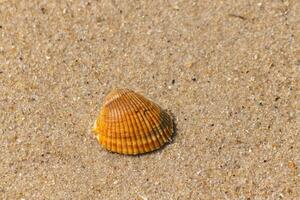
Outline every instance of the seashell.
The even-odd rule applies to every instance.
[[[128,89],[114,89],[106,97],[98,118],[95,122],[93,130],[100,144],[106,149],[110,151],[122,154],[126,154],[133,155],[145,153],[158,149],[170,141],[173,133],[173,121],[170,115],[156,104],[137,93]]]

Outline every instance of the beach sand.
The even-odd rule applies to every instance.
[[[300,84],[300,2],[296,0],[236,1],[232,0],[174,1],[84,1],[25,1],[1,0],[0,6],[0,199],[101,199],[110,200],[121,199],[136,200],[237,199],[245,200],[260,199],[300,199],[300,122],[299,118],[300,102],[299,98]],[[112,88],[129,88],[147,97],[174,114],[177,130],[173,142],[161,150],[140,156],[126,156],[107,152],[98,143],[91,130],[106,95]]]

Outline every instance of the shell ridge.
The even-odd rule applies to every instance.
[[[169,126],[173,127],[172,120],[170,116],[163,110],[161,110],[160,117],[161,118],[162,118],[160,125],[160,128],[164,134],[168,141],[170,141],[173,133],[173,129],[172,127],[170,131],[169,128]],[[159,106],[155,104],[155,105],[159,110]]]
[[[122,115],[121,111],[122,107],[120,106],[119,102],[121,98],[118,98],[115,100],[115,104],[118,109],[114,109],[116,110],[116,121],[115,125],[116,129],[116,138],[115,136],[114,140],[116,143],[117,152],[122,152],[123,150],[122,138],[121,125],[124,124],[120,122],[122,121],[121,113]],[[119,96],[121,97],[121,95]],[[118,135],[119,133],[119,137]]]
[[[110,132],[110,142],[109,140],[110,144],[109,142],[110,146],[110,150],[113,151],[115,147],[117,150],[116,146],[118,145],[114,144],[113,139],[115,138],[116,132],[116,126],[115,128],[114,124],[112,120],[110,122],[111,127]],[[111,103],[110,106],[111,106],[112,114],[111,119],[114,119],[116,118],[116,109],[114,109],[114,104]]]
[[[104,145],[105,146],[104,142],[106,142],[107,142],[106,140],[104,141],[101,138],[105,137],[106,138],[105,132],[104,128],[105,130],[105,126],[103,122],[102,124],[100,121],[99,133],[98,131],[99,139],[99,143]],[[101,118],[103,118],[104,120],[105,116],[105,110],[103,110],[103,112],[101,114]]]
[[[170,124],[169,125],[169,120],[166,118],[165,113],[164,111],[161,111],[160,116],[161,120],[160,121],[159,128],[161,129],[164,136],[168,141],[169,139],[169,137],[170,133],[168,129],[168,128]]]
[[[170,138],[172,134],[169,130],[168,128],[171,124],[170,125],[170,120],[166,119],[166,114],[163,110],[161,111],[159,116],[161,120],[160,119],[159,128],[160,129],[163,136],[166,141],[170,141]]]
[[[144,146],[140,146],[137,142],[142,139],[138,133],[142,130],[139,124],[140,122],[139,118],[135,117],[135,112],[136,111],[132,110],[131,106],[133,106],[127,93],[123,96],[126,98],[126,102],[129,102],[126,105],[130,114],[132,120],[131,121],[134,128],[134,133],[132,134],[134,137],[136,142],[135,143],[138,153],[143,153],[144,149],[145,149]],[[136,124],[137,126],[133,125]],[[129,104],[131,105],[128,105]],[[133,146],[134,148],[134,145]]]
[[[157,136],[157,134],[153,133],[151,132],[153,132],[151,128],[148,127],[148,134],[146,135],[148,142],[150,137],[150,142],[151,140],[154,144],[155,146],[155,141],[153,140],[151,136],[154,135],[154,138],[155,136],[157,143],[158,141],[159,146],[160,146],[164,145],[162,144]],[[133,97],[141,107],[147,107],[146,103],[145,105],[144,103],[145,102],[143,102],[140,100],[142,99],[137,97],[139,96],[133,95]],[[147,120],[150,125],[151,125],[147,116],[144,116],[144,120]],[[151,120],[152,124],[155,125],[155,122]]]
[[[142,139],[142,142],[147,152],[151,150],[153,150],[153,145],[151,145],[152,141],[148,135],[147,132],[148,134],[151,130],[151,124],[149,122],[141,112],[138,112],[137,115],[139,116],[141,123],[142,121],[144,125],[146,129],[146,130],[143,128],[144,131],[142,132],[145,133],[141,135]],[[140,104],[139,103],[138,99],[135,94],[136,93],[132,93],[131,96],[132,99],[134,100],[131,102],[135,104],[137,108],[139,108],[144,107]],[[143,142],[144,138],[146,141],[147,142]]]
[[[137,129],[133,126],[132,125],[133,123],[129,114],[129,116],[126,115],[126,117],[128,127],[131,125],[132,126],[133,128],[134,133],[136,130]],[[135,139],[136,141],[136,138],[133,138],[134,134],[133,135],[133,136],[130,133],[129,135],[129,139],[131,142],[131,143],[133,154],[135,154],[134,147],[132,141],[133,140]],[[128,107],[126,101],[124,99],[120,99],[122,107],[121,105],[121,107],[128,110]],[[137,148],[137,153],[139,153],[138,149]],[[124,98],[126,98],[125,95]],[[129,151],[129,146],[128,149]],[[129,126],[128,124],[130,124]]]
[[[148,125],[145,121],[144,117],[140,111],[142,108],[142,107],[136,100],[136,93],[133,92],[131,93],[130,94],[132,101],[132,103],[136,109],[135,113],[137,117],[138,117],[140,122],[140,126],[142,127],[142,131],[139,133],[138,134],[140,135],[142,144],[144,147],[147,153],[147,151],[149,151],[150,147],[148,143],[147,133],[151,130],[148,126]]]
[[[103,134],[100,133],[104,132],[103,129],[104,127],[102,126],[104,126],[102,122],[101,122],[104,117],[104,113],[103,113],[104,111],[102,107],[102,111],[100,113],[100,118],[98,123],[97,121],[97,137],[99,141],[98,142],[103,145],[103,142],[101,138]]]
[[[152,135],[151,132],[150,133],[152,136],[153,134],[158,142],[159,142],[160,146],[162,146],[163,145],[166,139],[164,137],[163,132],[160,127],[160,122],[159,116],[154,115],[154,113],[148,112],[151,113],[151,120],[155,126],[155,128],[153,132],[152,130]],[[143,106],[146,106],[146,100],[145,102],[141,101],[139,102],[145,105]],[[149,104],[151,105],[155,104],[153,103],[148,101]],[[158,110],[155,111],[158,112],[160,110],[158,106]],[[164,141],[161,141],[162,138]],[[159,135],[160,137],[157,136]],[[143,98],[142,96],[141,98]],[[138,100],[140,100],[139,98]],[[157,123],[158,121],[159,123]],[[156,125],[158,124],[158,126]],[[161,140],[160,138],[161,136]]]
[[[168,141],[169,140],[168,138],[170,137],[166,136],[169,134],[167,134],[162,126],[163,120],[159,119],[162,117],[163,113],[163,111],[161,111],[160,107],[155,104],[151,102],[149,103],[154,106],[154,105],[157,106],[158,110],[160,111],[159,116],[154,117],[155,121],[155,125],[157,124],[159,125],[155,127],[156,132],[157,131],[164,141],[164,143]],[[145,103],[146,102],[142,102],[140,103],[144,103],[144,104],[146,107]]]
[[[106,147],[107,147],[107,142],[108,142],[106,138],[107,138],[107,134],[106,133],[108,129],[109,131],[109,125],[111,124],[108,124],[108,127],[106,124],[107,127],[105,131],[105,123],[102,123],[100,122],[99,132],[98,135],[99,133],[100,144],[101,144]],[[107,107],[103,106],[102,111],[100,116],[101,120],[100,121],[101,121],[105,119],[107,117],[106,108]]]
[[[99,143],[101,144],[100,140],[101,124],[100,118],[102,117],[102,110],[99,114],[100,117],[97,118],[95,122],[93,130],[95,135],[96,135],[96,139],[97,138]]]
[[[153,108],[154,111],[157,111],[155,112],[148,112],[150,113],[149,116],[155,127],[154,132],[153,130],[152,136],[153,134],[161,147],[164,143],[165,142],[161,141],[160,136],[163,140],[163,132],[161,128],[160,129],[160,122],[161,120],[159,119],[159,115],[154,114],[160,112],[160,108],[154,104],[152,104]],[[157,136],[159,135],[160,137]],[[158,121],[159,123],[157,123]]]
[[[133,116],[137,116],[135,117],[138,119],[139,123],[135,123],[140,127],[139,133],[136,133],[140,139],[140,141],[144,150],[144,152],[147,152],[147,149],[146,144],[143,143],[143,135],[146,135],[142,133],[146,132],[145,131],[143,125],[142,127],[143,120],[144,120],[142,115],[138,115],[139,112],[134,111],[137,110],[139,110],[139,106],[137,105],[135,101],[132,100],[130,101],[131,105],[136,109],[133,109]],[[136,93],[132,92],[130,93],[128,93],[127,96],[129,99],[133,99],[134,98],[135,100],[134,94]],[[149,131],[149,129],[146,124],[146,131]]]
[[[105,98],[104,105],[105,106],[109,106],[109,104],[110,104],[121,97],[123,94],[127,92],[127,89],[116,89],[112,91],[111,91],[109,95]]]
[[[126,102],[124,102],[124,99],[120,98],[119,101],[119,106],[122,111],[123,111],[125,119],[125,123],[122,123],[124,127],[124,134],[126,134],[126,130],[129,131],[129,123],[130,125],[131,123],[130,118],[127,116],[126,111]],[[128,154],[129,154],[130,151],[129,150],[130,148],[127,143],[127,139],[125,138],[130,138],[129,139],[131,142],[132,138],[130,134],[128,134],[128,137],[125,136],[121,139],[124,139],[125,144],[124,145],[124,146],[126,149],[125,153]],[[126,129],[125,127],[126,125]],[[130,123],[129,122],[130,120]],[[122,147],[123,149],[123,146]]]
[[[156,148],[160,148],[158,147],[163,146],[164,143],[161,141],[160,137],[158,137],[160,134],[158,129],[157,128],[156,121],[154,113],[150,112],[147,113],[149,113],[147,117],[147,120],[151,121],[152,127],[152,129],[149,135],[149,138],[150,136],[152,142],[154,143],[155,147]]]

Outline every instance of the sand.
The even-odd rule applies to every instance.
[[[244,200],[261,199],[300,199],[300,122],[299,118],[300,102],[300,2],[296,0],[234,1],[205,0],[201,1],[93,1],[42,1],[0,0],[0,199],[112,199],[167,200],[184,199],[239,199]],[[125,156],[108,152],[103,149],[90,131],[106,94],[113,88],[129,88],[144,95],[159,104],[162,108],[171,110],[175,117],[177,132],[173,142],[161,150],[141,156]]]

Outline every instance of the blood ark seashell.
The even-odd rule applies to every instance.
[[[93,130],[100,144],[106,149],[110,151],[122,154],[126,154],[133,155],[145,153],[158,149],[171,140],[173,132],[173,121],[170,115],[156,104],[139,94],[127,89],[115,89],[109,93],[106,97],[98,118],[95,122]]]

